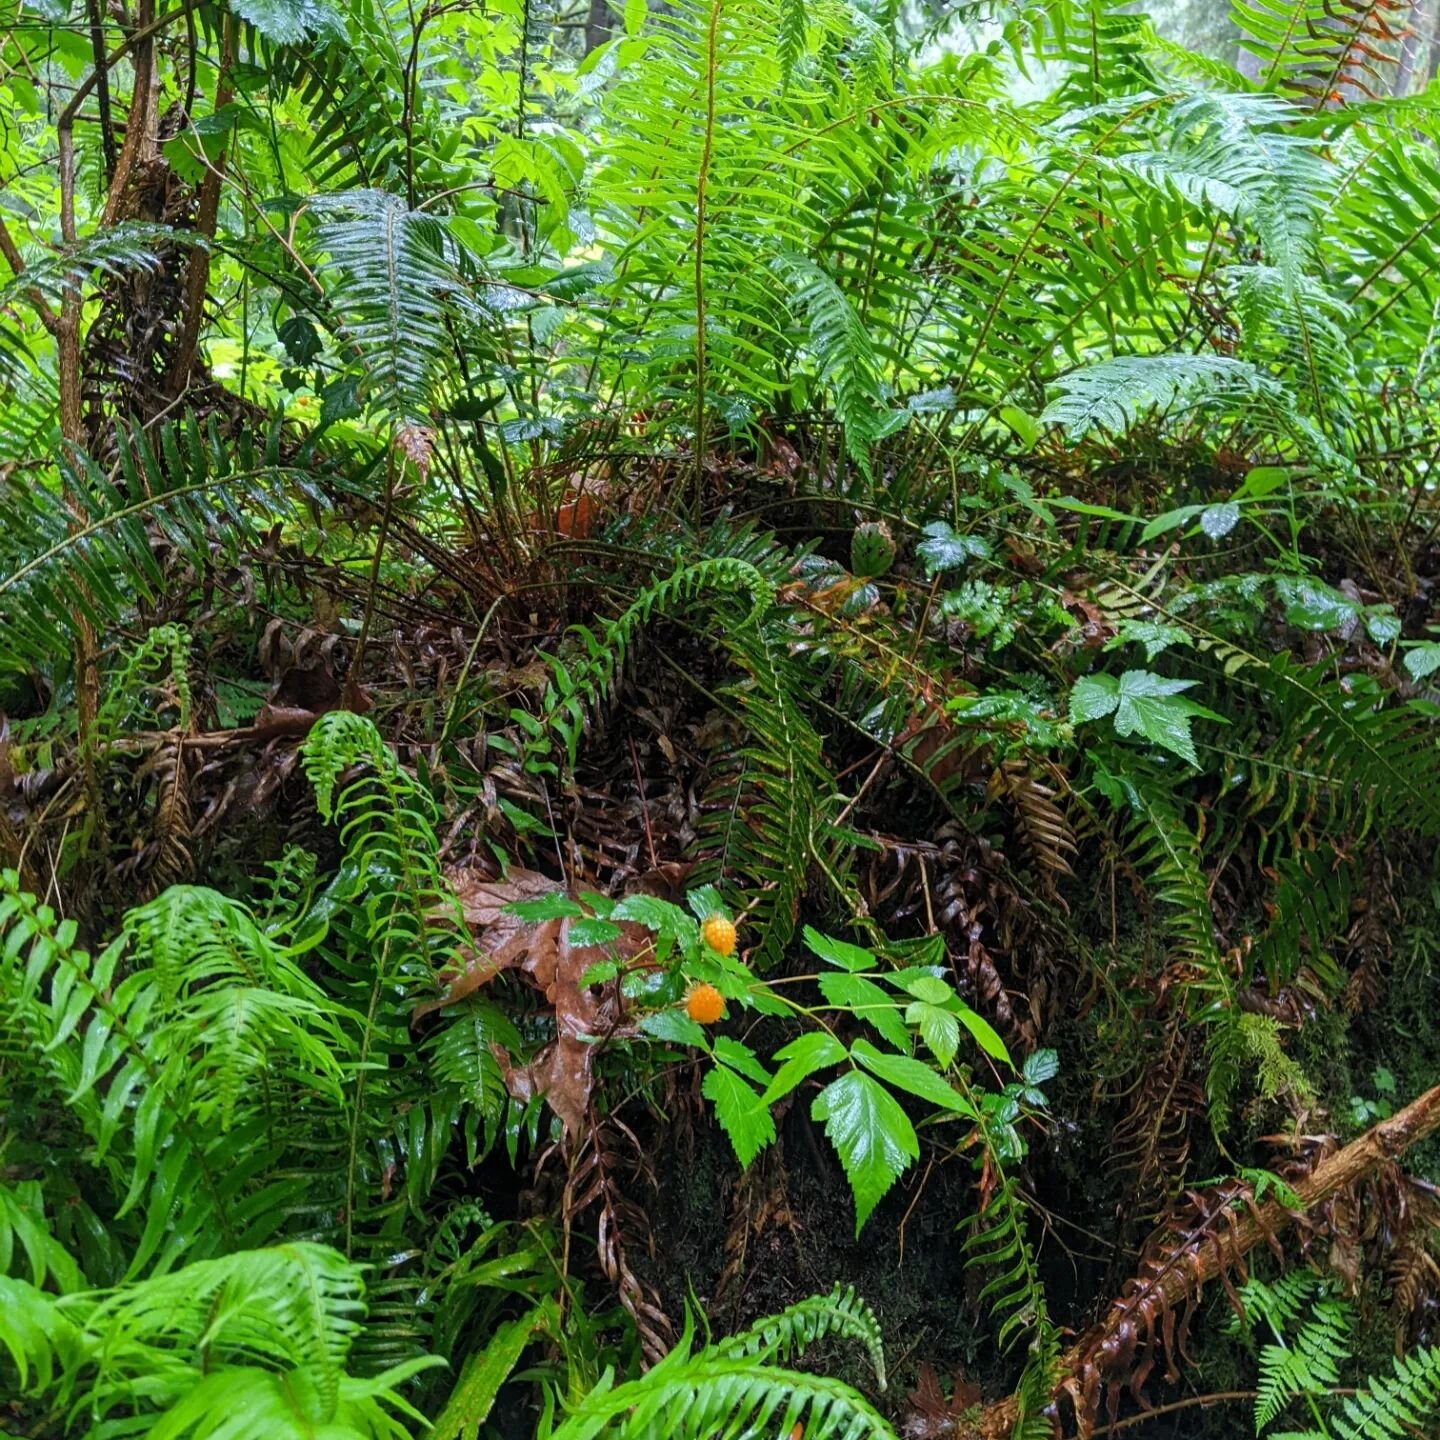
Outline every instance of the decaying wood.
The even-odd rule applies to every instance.
[[[1338,1152],[1321,1161],[1309,1175],[1293,1185],[1302,1205],[1295,1211],[1273,1201],[1236,1214],[1222,1244],[1205,1244],[1194,1249],[1185,1263],[1169,1265],[1149,1281],[1155,1310],[1169,1313],[1184,1304],[1262,1241],[1268,1242],[1298,1218],[1363,1179],[1440,1128],[1440,1086],[1436,1086]],[[1080,1338],[1062,1357],[1059,1392],[1075,1392],[1076,1377],[1105,1353],[1107,1342],[1119,1324],[1132,1321],[1135,1311],[1133,1285],[1097,1325]],[[1012,1395],[985,1410],[970,1440],[1008,1440],[1017,1419],[1018,1405]]]

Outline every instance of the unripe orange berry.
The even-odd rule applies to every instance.
[[[686,997],[686,1012],[692,1020],[701,1025],[710,1025],[719,1021],[723,1016],[725,1005],[723,997],[715,987],[707,983],[700,983],[691,988]]]
[[[736,947],[736,928],[732,921],[718,913],[713,913],[705,920],[702,929],[702,935],[706,944],[720,955],[727,957],[733,955]]]

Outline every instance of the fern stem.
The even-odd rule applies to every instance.
[[[701,510],[706,442],[706,300],[704,261],[707,209],[707,191],[714,136],[718,30],[725,0],[712,0],[707,36],[705,125],[696,186],[696,228],[694,254],[696,397],[695,401],[694,474],[694,513],[698,519]]]
[[[384,500],[381,523],[369,574],[365,608],[350,670],[346,678],[345,699],[349,708],[357,708],[360,684],[377,597],[383,556],[390,528],[395,488],[395,458],[393,447],[387,458]]]

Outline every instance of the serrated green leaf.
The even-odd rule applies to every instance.
[[[568,918],[586,918],[583,907],[563,892],[557,891],[552,894],[531,899],[511,902],[504,907],[505,912],[530,923],[537,923],[553,919]]]
[[[1100,675],[1079,679],[1072,688],[1069,703],[1069,715],[1072,723],[1082,723],[1099,719],[1112,714],[1119,705],[1118,685],[1112,676]]]
[[[609,944],[621,938],[623,932],[620,927],[606,920],[590,916],[584,916],[573,920],[568,932],[568,938],[571,945],[584,948]]]
[[[825,1031],[815,1031],[804,1034],[775,1052],[774,1059],[782,1062],[764,1095],[765,1103],[770,1104],[793,1090],[807,1078],[817,1071],[842,1062],[847,1058],[848,1053],[843,1044],[833,1035]]]
[[[806,945],[817,957],[851,972],[856,972],[875,969],[877,965],[876,957],[872,952],[846,942],[822,935],[807,925],[803,931],[803,938]]]
[[[720,1035],[713,1040],[713,1051],[718,1059],[763,1086],[768,1086],[772,1078],[760,1063],[753,1050],[748,1046],[728,1036]]]
[[[959,1011],[958,1018],[985,1052],[993,1058],[1013,1070],[1014,1066],[1003,1041],[987,1020],[965,1006]]]
[[[705,885],[688,892],[686,898],[688,907],[697,920],[702,922],[714,914],[719,914],[728,919],[733,917],[730,909],[725,903],[716,887],[712,885]]]
[[[582,975],[580,983],[582,988],[586,988],[604,983],[616,978],[619,973],[619,963],[612,959],[598,962],[588,967]]]
[[[1044,1048],[1035,1051],[1026,1057],[1021,1068],[1021,1074],[1027,1083],[1033,1085],[1041,1085],[1058,1075],[1060,1069],[1058,1054],[1054,1049]]]
[[[976,1119],[975,1108],[928,1064],[912,1057],[881,1052],[862,1038],[852,1046],[851,1054],[859,1063],[889,1084],[945,1110]]]
[[[856,1237],[874,1209],[906,1167],[919,1157],[919,1144],[912,1125],[901,1106],[873,1077],[858,1070],[838,1077],[817,1095],[812,1105],[811,1117],[825,1123],[826,1133],[839,1156],[856,1201]]]
[[[1179,695],[1196,681],[1165,678],[1147,671],[1131,670],[1117,677],[1101,674],[1083,678],[1071,689],[1070,719],[1077,724],[1112,716],[1116,733],[1123,737],[1138,734],[1198,766],[1189,724],[1195,716],[1225,723],[1225,718]]]
[[[630,921],[641,925],[661,935],[675,938],[688,947],[698,943],[699,926],[691,916],[674,904],[656,897],[644,894],[635,894],[627,897],[614,907],[611,918],[616,921]]]
[[[692,1047],[705,1047],[705,1034],[702,1028],[677,1007],[668,1007],[641,1017],[639,1024],[641,1030],[653,1038]]]
[[[1276,593],[1283,607],[1286,622],[1299,628],[1317,631],[1336,630],[1359,618],[1361,606],[1324,583],[1314,579],[1284,576],[1275,581]]]
[[[1156,656],[1172,646],[1182,644],[1189,646],[1193,643],[1188,632],[1181,627],[1150,621],[1123,620],[1115,634],[1103,646],[1105,651],[1113,651],[1131,643],[1140,643],[1144,647],[1146,662],[1153,661]]]
[[[717,1118],[728,1136],[743,1167],[747,1168],[762,1148],[774,1141],[776,1133],[771,1113],[757,1092],[739,1075],[722,1065],[717,1065],[707,1073],[702,1084],[702,1093],[715,1104]]]
[[[987,559],[991,553],[989,544],[980,536],[957,532],[945,521],[934,521],[924,527],[925,538],[917,547],[917,554],[928,577],[963,567],[974,559]]]
[[[899,1005],[895,998],[869,979],[846,973],[832,972],[819,975],[818,985],[826,1000],[836,1008],[848,1011],[872,1025],[878,1033],[898,1050],[904,1052],[909,1050],[911,1042],[910,1032],[904,1022]]]
[[[959,1022],[956,1016],[940,1004],[917,1000],[907,1007],[905,1017],[907,1024],[917,1028],[925,1045],[935,1057],[942,1069],[947,1069],[954,1059],[959,1043]]]
[[[904,991],[918,1000],[928,1002],[935,1005],[943,1005],[955,998],[955,992],[951,986],[937,976],[928,973],[906,974],[900,984]]]

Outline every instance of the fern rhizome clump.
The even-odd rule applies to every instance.
[[[1440,197],[1440,13],[1435,0],[1233,2],[859,5],[851,0],[590,0],[578,7],[339,0],[4,0],[0,8],[0,869],[0,1431],[18,1436],[494,1440],[1025,1440],[1129,1432],[1134,1440],[1410,1440],[1440,1429]]]

